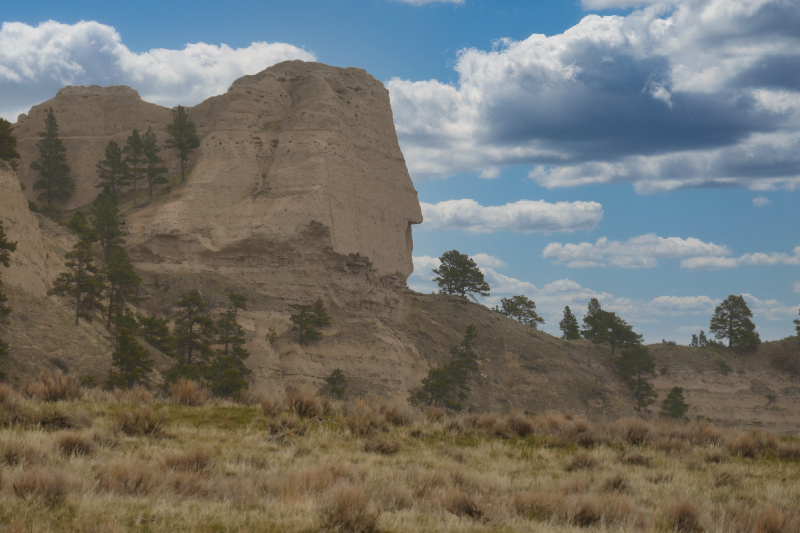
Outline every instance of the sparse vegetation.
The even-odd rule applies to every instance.
[[[0,266],[9,267],[10,263],[10,254],[16,250],[16,243],[8,240],[4,230],[3,221],[0,219]],[[12,312],[6,303],[8,300],[2,289],[2,274],[0,271],[0,327],[8,323],[8,315]],[[9,351],[7,343],[0,336],[0,358],[7,356]],[[0,370],[0,381],[4,378],[5,374],[1,367]]]
[[[16,136],[14,136],[11,124],[7,119],[0,118],[0,161],[4,161],[8,162],[13,170],[17,170],[18,166],[18,162],[20,155],[17,149],[18,142]]]
[[[70,400],[59,400],[44,411],[38,399],[25,399],[5,384],[0,394],[4,414],[13,408],[19,415],[13,425],[0,426],[0,462],[3,468],[0,525],[22,530],[76,530],[129,531],[145,513],[148,531],[349,531],[581,531],[598,527],[606,531],[797,531],[800,488],[789,481],[799,474],[800,442],[757,432],[738,433],[701,422],[647,422],[637,418],[593,423],[576,416],[507,414],[431,416],[373,395],[350,402],[326,402],[312,395],[293,393],[290,398],[270,400],[265,408],[207,399],[192,407],[179,393],[174,400],[158,400],[138,391],[99,397],[88,392]],[[84,419],[84,430],[40,423],[56,409],[65,418]],[[300,417],[324,415],[317,422]]]

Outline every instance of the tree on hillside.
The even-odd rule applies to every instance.
[[[757,346],[760,342],[760,336],[755,330],[755,326],[751,319],[753,315],[742,296],[730,295],[715,310],[710,322],[710,333],[714,334],[716,339],[728,338],[728,347],[743,346]]]
[[[75,189],[75,183],[69,175],[70,168],[66,163],[66,150],[61,139],[58,135],[58,125],[52,109],[49,108],[45,122],[45,131],[38,134],[42,138],[36,143],[39,153],[38,159],[31,163],[30,168],[39,173],[41,177],[34,184],[33,189],[41,192],[38,198],[46,203],[43,210],[53,215],[57,212],[55,202],[63,202],[71,196]]]
[[[634,332],[632,327],[614,313],[601,309],[598,299],[592,298],[589,303],[587,313],[583,320],[584,326],[582,336],[596,344],[605,343],[609,344],[613,356],[617,347],[637,345],[641,343],[642,336]]]
[[[220,397],[232,397],[248,387],[244,377],[252,372],[244,365],[244,360],[248,358],[250,354],[244,347],[246,340],[244,329],[237,321],[236,310],[236,304],[245,305],[237,295],[232,294],[228,296],[232,305],[219,318],[216,325],[216,330],[218,334],[217,343],[222,346],[216,352],[212,361],[209,374],[210,388],[214,395]]]
[[[234,293],[230,293],[227,295],[229,302],[229,307],[233,312],[235,317],[239,310],[248,310],[247,303],[249,298],[243,295]]]
[[[173,112],[173,121],[167,127],[167,132],[169,136],[165,143],[166,146],[176,150],[180,162],[181,172],[181,182],[185,182],[185,164],[193,150],[199,147],[200,143],[196,133],[196,128],[194,123],[188,119],[188,115],[182,106],[178,106]]]
[[[485,297],[490,295],[490,289],[476,263],[470,257],[455,250],[451,250],[442,254],[440,258],[440,267],[432,270],[437,276],[434,280],[440,288],[439,294],[458,294],[462,296],[468,295],[476,301],[475,294]]]
[[[314,327],[314,316],[305,309],[303,309],[297,313],[290,316],[290,319],[294,324],[290,331],[298,331],[299,335],[299,344],[303,345],[305,342],[317,340],[321,335],[319,331]]]
[[[478,370],[477,359],[475,351],[475,339],[477,335],[477,330],[473,325],[469,325],[460,344],[451,348],[450,352],[453,358],[447,365],[430,369],[427,376],[422,381],[421,388],[407,400],[413,405],[426,405],[439,406],[456,411],[462,410],[463,402],[468,400],[471,390],[468,384],[469,377]]]
[[[539,324],[544,324],[545,321],[536,313],[536,303],[523,295],[516,295],[509,298],[501,298],[501,309],[497,309],[501,314],[514,319],[526,325],[530,326],[536,330]]]
[[[580,339],[580,332],[578,323],[576,318],[567,305],[564,310],[564,314],[563,318],[559,324],[559,327],[563,334],[562,338],[569,341]]]
[[[647,348],[638,345],[622,351],[621,356],[617,363],[620,370],[625,379],[630,390],[632,391],[637,402],[637,411],[652,404],[657,396],[652,385],[648,380],[654,375],[655,369],[655,363]]]
[[[90,323],[94,319],[97,312],[103,313],[105,309],[102,303],[103,291],[103,278],[94,262],[94,256],[91,249],[93,241],[87,237],[82,237],[74,246],[72,250],[64,256],[69,260],[64,264],[71,270],[60,274],[55,281],[53,288],[47,293],[51,295],[58,295],[70,297],[74,300],[75,310],[75,325],[77,326],[81,318]]]
[[[196,289],[182,295],[176,304],[178,311],[175,320],[176,354],[179,363],[168,372],[168,381],[174,381],[180,377],[198,380],[204,375],[207,364],[213,352],[211,346],[215,340],[214,335],[215,331],[214,322],[210,315],[201,295]]]
[[[84,215],[80,210],[77,209],[66,225],[72,232],[80,238],[88,240],[93,243],[97,241],[99,238],[96,232]]]
[[[124,234],[120,227],[120,217],[117,200],[111,191],[109,187],[105,187],[101,193],[97,196],[92,205],[91,212],[91,224],[97,236],[102,248],[104,260],[106,263],[110,260],[111,252],[115,247],[120,246],[124,243]]]
[[[114,246],[109,259],[103,270],[104,277],[106,282],[105,293],[107,301],[107,329],[111,328],[112,321],[123,314],[127,303],[135,301],[141,280],[134,270],[133,265],[125,249],[120,246]]]
[[[692,347],[706,347],[710,344],[705,334],[704,330],[701,329],[699,335],[692,334],[692,339],[690,345]]]
[[[153,186],[158,184],[167,183],[167,179],[162,175],[167,172],[167,168],[163,164],[163,159],[158,155],[161,150],[157,143],[157,137],[150,126],[142,138],[142,145],[145,162],[145,176],[147,180],[149,189],[149,197],[153,198]]]
[[[682,388],[675,386],[668,394],[662,405],[660,415],[665,418],[688,421],[688,419],[685,415],[689,408],[689,405],[685,401]]]
[[[347,380],[342,370],[340,369],[335,369],[325,380],[328,389],[327,391],[333,399],[339,399],[343,398],[346,392]]]
[[[133,205],[136,206],[137,202],[137,186],[138,180],[144,176],[147,171],[143,140],[137,129],[133,129],[132,134],[127,138],[126,143],[122,151],[125,156],[124,161],[127,165],[129,169],[129,175],[133,188]]]
[[[122,187],[128,185],[130,178],[130,170],[123,156],[122,151],[117,143],[113,141],[109,141],[105,149],[105,159],[100,161],[96,164],[97,174],[100,181],[96,186],[100,188],[108,188],[116,200]]]
[[[13,170],[18,170],[18,160],[20,159],[20,155],[17,149],[17,138],[14,136],[11,124],[7,119],[0,118],[0,160],[8,162]]]
[[[149,381],[147,375],[152,371],[154,362],[148,351],[139,344],[134,334],[130,332],[128,328],[121,327],[117,333],[115,350],[112,354],[112,365],[116,370],[109,373],[106,384],[109,389],[118,388],[127,389],[137,385],[147,385]]]
[[[169,319],[159,317],[157,313],[152,312],[150,316],[142,315],[137,317],[142,337],[146,343],[162,352],[164,354],[171,357],[175,357],[175,339],[170,335],[169,328]]]
[[[318,298],[315,302],[310,311],[310,314],[316,327],[320,328],[325,326],[330,325],[331,320],[324,305],[322,298]]]
[[[10,266],[10,254],[16,250],[16,242],[11,242],[8,240],[4,230],[3,222],[0,219],[0,264],[7,268]],[[5,304],[8,300],[2,289],[2,277],[0,274],[0,325],[8,324],[8,317],[12,310]],[[0,337],[0,357],[4,356],[8,354],[8,344]],[[5,375],[0,370],[0,380]]]
[[[799,340],[800,340],[800,318],[796,319],[794,319],[793,322],[795,325],[796,332]],[[800,310],[799,313],[800,315]]]
[[[582,337],[588,340],[593,340],[602,333],[602,324],[601,315],[602,309],[598,299],[596,298],[591,298],[588,304],[587,312],[582,320],[584,324],[581,333]]]

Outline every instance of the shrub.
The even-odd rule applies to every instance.
[[[640,466],[649,467],[651,464],[653,459],[651,456],[642,454],[634,450],[629,452],[622,456],[621,460],[624,464],[632,466]]]
[[[443,491],[441,499],[442,506],[449,512],[457,516],[466,517],[479,520],[485,515],[484,511],[473,496],[467,494],[461,489],[457,487],[448,487]]]
[[[384,455],[393,455],[399,452],[401,446],[399,442],[391,442],[381,438],[379,438],[366,440],[364,444],[365,452],[370,453],[376,453]]]
[[[378,513],[363,487],[347,483],[341,483],[330,489],[320,510],[320,519],[322,528],[331,531],[354,533],[370,533],[376,531]]]
[[[602,489],[606,492],[613,492],[624,493],[630,491],[630,486],[626,479],[622,474],[616,474],[611,477],[605,480],[602,485]]]
[[[534,433],[534,425],[527,417],[516,414],[513,414],[508,416],[506,420],[509,430],[522,439]]]
[[[26,500],[33,500],[40,501],[49,506],[54,506],[64,502],[68,494],[74,487],[74,483],[60,472],[41,467],[21,471],[12,484],[13,490],[16,496]]]
[[[198,448],[190,451],[180,451],[169,454],[164,458],[164,465],[173,470],[189,472],[197,472],[205,470],[210,467],[211,458],[206,450]]]
[[[175,383],[170,386],[170,392],[172,400],[176,403],[183,405],[204,405],[208,398],[208,392],[193,380],[188,380],[180,377]]]
[[[43,458],[43,453],[37,444],[29,444],[19,439],[10,439],[0,442],[0,460],[11,466],[22,465],[32,465],[40,463]]]
[[[80,399],[82,395],[79,381],[75,376],[64,374],[60,371],[56,371],[55,373],[43,372],[39,377],[37,381],[29,381],[24,384],[21,390],[22,394],[29,397],[51,402],[65,400]]]
[[[287,402],[288,408],[299,416],[304,418],[321,417],[324,413],[323,406],[318,397],[312,395],[299,392],[289,392],[287,395]]]
[[[565,468],[566,471],[570,472],[582,470],[591,470],[595,468],[598,462],[592,457],[584,453],[576,454]]]
[[[123,412],[118,414],[115,429],[129,435],[140,435],[153,436],[160,435],[162,431],[166,416],[163,412],[155,412],[149,408],[139,408],[131,412]]]
[[[145,387],[138,385],[128,389],[114,389],[114,395],[119,402],[130,403],[140,404],[153,402],[153,394]]]
[[[686,500],[675,502],[669,503],[666,508],[664,514],[667,521],[675,531],[682,533],[694,533],[704,531],[700,514],[700,512],[697,507],[693,502]]]
[[[97,475],[98,487],[104,491],[130,495],[147,495],[152,493],[157,484],[157,480],[160,476],[161,472],[156,472],[152,466],[145,463],[128,460],[122,460],[104,466]]]
[[[774,348],[770,357],[770,364],[779,371],[794,375],[800,375],[800,352],[796,348],[784,345]]]
[[[262,395],[259,398],[259,403],[261,407],[262,411],[264,415],[269,417],[274,416],[282,412],[285,407],[284,403],[281,399]]]
[[[95,450],[95,445],[93,439],[84,434],[73,432],[64,432],[57,438],[57,445],[62,454],[69,456],[74,455],[78,456],[83,455],[92,455]]]

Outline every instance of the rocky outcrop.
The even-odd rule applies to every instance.
[[[193,108],[190,115],[207,130],[198,152],[196,164],[185,187],[171,202],[141,210],[128,217],[133,232],[129,249],[141,270],[214,271],[281,299],[305,304],[322,295],[332,303],[392,315],[399,302],[396,293],[412,270],[411,225],[422,221],[418,200],[396,138],[387,89],[363,70],[296,61],[283,63],[255,75],[238,79],[226,94],[211,99]]]
[[[382,84],[363,70],[291,60],[236,81],[226,94],[211,98],[189,110],[202,144],[192,157],[194,165],[186,184],[164,201],[128,212],[128,251],[142,272],[215,272],[292,304],[306,304],[321,296],[331,304],[396,317],[401,303],[397,293],[413,269],[411,225],[422,222],[421,209],[394,131],[388,92]],[[169,109],[143,102],[135,91],[126,87],[65,87],[51,100],[35,107],[15,127],[25,170],[36,155],[35,143],[48,107],[54,108],[78,192],[67,207],[86,205],[97,195],[95,165],[109,139],[123,143],[134,127],[142,131],[151,125],[162,142],[166,137],[165,129],[172,116]],[[31,186],[37,177],[28,169],[21,173],[24,183]]]
[[[8,241],[17,243],[15,252],[10,255],[10,268],[1,268],[2,281],[6,285],[18,288],[35,297],[44,297],[59,272],[64,271],[64,264],[61,256],[63,252],[54,240],[46,238],[40,223],[47,224],[39,217],[31,213],[22,192],[20,182],[16,174],[4,162],[0,161],[0,215]]]
[[[67,151],[67,162],[71,169],[71,175],[76,184],[76,192],[62,208],[72,209],[91,203],[98,193],[97,185],[96,162],[104,158],[104,151],[108,141],[113,140],[122,145],[135,127],[143,134],[150,125],[162,143],[166,138],[166,125],[173,119],[170,109],[143,101],[137,91],[125,86],[98,87],[67,87],[60,89],[55,97],[32,108],[29,113],[20,115],[14,129],[14,133],[18,140],[21,163],[19,170],[20,179],[27,186],[26,198],[35,201],[38,195],[32,186],[39,179],[39,175],[30,169],[30,163],[38,158],[36,143],[40,138],[38,133],[43,131],[45,118],[49,108],[53,108],[59,127],[59,134]],[[170,164],[173,169],[177,163],[172,159]]]

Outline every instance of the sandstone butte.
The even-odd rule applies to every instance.
[[[419,202],[397,141],[387,89],[365,71],[291,60],[235,81],[227,92],[187,109],[202,144],[191,157],[187,182],[151,201],[142,192],[138,207],[126,206],[124,213],[130,233],[125,244],[143,280],[138,310],[169,314],[180,292],[198,288],[216,313],[225,307],[225,292],[234,291],[250,296],[250,309],[240,315],[248,337],[251,390],[279,394],[289,387],[318,389],[333,369],[342,368],[354,393],[373,391],[402,399],[417,387],[431,365],[445,363],[469,323],[478,326],[480,366],[468,407],[477,410],[570,410],[601,418],[633,414],[633,402],[607,351],[586,341],[568,342],[531,329],[460,297],[415,294],[404,286],[412,267],[412,225],[422,223]],[[35,200],[34,173],[29,168],[48,108],[55,112],[77,190],[65,209],[86,208],[98,193],[95,167],[109,139],[122,144],[135,127],[142,133],[150,126],[163,144],[172,110],[143,101],[132,88],[63,87],[54,98],[20,116],[14,130],[22,157],[18,175],[0,163],[0,212],[8,235],[20,245],[3,277],[15,312],[3,336],[12,347],[12,376],[20,380],[58,363],[81,375],[96,374],[101,380],[110,367],[111,337],[98,323],[72,327],[67,303],[45,295],[75,239],[61,227],[27,210],[26,200]],[[671,368],[654,381],[661,400],[674,385],[682,386],[695,414],[729,425],[787,431],[800,425],[800,389],[767,366],[769,343],[755,356],[727,360],[737,372],[722,376],[714,365],[715,353],[682,347],[651,346],[658,365]],[[299,346],[288,316],[321,296],[335,319],[318,343]],[[163,152],[172,175],[179,165],[171,151]],[[280,334],[276,343],[266,341],[270,327]],[[162,371],[170,362],[162,359],[156,365]]]

